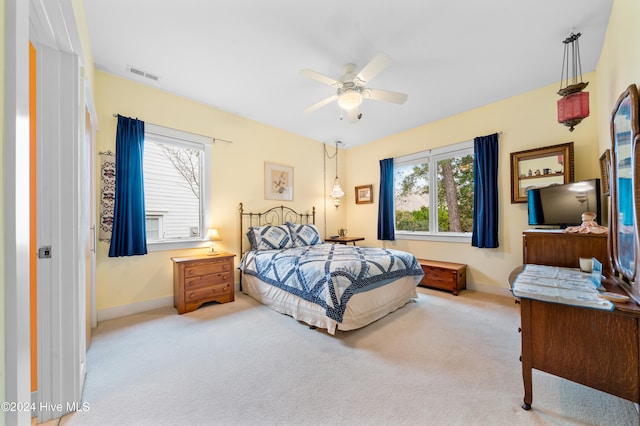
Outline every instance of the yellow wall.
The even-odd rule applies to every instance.
[[[615,0],[605,40],[596,72],[584,75],[584,81],[589,81],[591,116],[586,119],[571,133],[556,122],[557,84],[529,92],[399,134],[347,151],[347,161],[350,166],[357,161],[359,168],[348,167],[347,187],[374,182],[377,191],[379,179],[378,159],[395,157],[426,149],[472,139],[473,137],[501,131],[499,168],[500,206],[499,249],[476,249],[467,244],[423,242],[400,240],[386,246],[408,250],[421,257],[468,263],[468,280],[475,286],[487,291],[506,290],[506,279],[511,270],[522,262],[521,231],[528,228],[526,204],[510,204],[510,152],[574,141],[575,147],[575,180],[599,177],[599,157],[610,145],[609,122],[611,110],[621,92],[631,84],[640,84],[640,27],[634,23],[640,15],[640,3],[636,0]],[[347,220],[350,233],[365,236],[369,242],[375,241],[376,208],[377,204],[354,206],[348,210]]]
[[[328,205],[327,230],[347,226],[350,235],[364,236],[368,245],[383,245],[376,239],[379,160],[464,141],[495,132],[501,131],[499,169],[500,204],[499,249],[473,249],[470,244],[398,240],[384,245],[409,251],[420,257],[468,263],[469,288],[507,294],[506,280],[511,270],[522,263],[521,232],[528,228],[526,205],[510,203],[510,153],[573,141],[575,148],[575,180],[599,177],[599,157],[609,145],[609,113],[618,95],[631,83],[639,84],[640,74],[639,28],[633,25],[633,18],[640,16],[640,3],[635,0],[615,0],[605,42],[597,70],[584,76],[589,83],[591,114],[572,132],[556,122],[557,83],[345,151],[340,153],[340,177],[347,196],[337,214],[332,206]],[[322,209],[326,200],[322,191],[322,148],[320,143],[211,108],[97,71],[96,76],[96,102],[101,130],[98,135],[98,151],[114,149],[115,123],[112,113],[133,116],[156,124],[235,141],[233,145],[215,144],[214,151],[213,203],[215,207],[212,222],[224,235],[220,247],[237,253],[237,206],[242,200],[248,208],[258,209],[273,204],[263,199],[262,178],[263,161],[271,161],[295,166],[295,200],[291,205],[299,210],[314,205],[320,210],[318,222],[323,230]],[[98,310],[172,295],[170,257],[186,252],[161,252],[142,257],[107,259],[108,244],[100,243],[98,249]],[[353,187],[374,183],[374,204],[355,205]],[[327,187],[331,187],[334,163],[328,162]]]
[[[640,85],[640,26],[636,23],[640,17],[640,2],[636,0],[614,0],[607,32],[597,69],[597,80],[600,93],[598,102],[595,104],[600,118],[598,122],[599,152],[602,152],[610,146],[610,131],[609,122],[611,111],[620,94],[631,84]]]
[[[379,189],[379,159],[395,157],[468,140],[496,132],[503,132],[499,137],[499,249],[480,249],[471,247],[470,243],[456,243],[400,240],[385,242],[384,246],[409,251],[422,258],[464,263],[468,265],[467,275],[468,287],[498,293],[507,291],[506,279],[511,271],[522,263],[521,233],[527,226],[527,203],[511,204],[510,189],[510,153],[535,148],[574,141],[575,179],[580,180],[599,176],[596,123],[598,118],[593,113],[571,132],[565,127],[557,123],[556,106],[558,85],[555,84],[432,123],[347,151],[347,162],[352,165],[356,160],[361,165],[356,169],[349,166],[347,174],[347,187],[374,182],[375,192]],[[356,205],[348,209],[347,220],[350,234],[365,236],[367,242],[383,243],[376,240],[376,205]],[[591,73],[584,76],[584,81],[589,81],[591,102],[595,101],[595,75]]]
[[[239,253],[238,204],[243,201],[246,211],[258,211],[281,203],[264,199],[264,161],[294,166],[294,201],[283,203],[299,211],[309,211],[315,205],[317,213],[316,221],[322,233],[324,231],[323,158],[323,144],[177,96],[100,71],[95,72],[95,98],[99,124],[97,136],[97,151],[115,151],[116,118],[112,114],[135,117],[150,123],[198,134],[229,140],[234,143],[216,142],[213,147],[212,209],[213,214],[208,225],[218,228],[223,240],[216,244],[218,249]],[[97,310],[173,296],[171,257],[197,252],[202,253],[206,249],[155,252],[142,256],[119,258],[108,258],[108,243],[99,242],[97,253]],[[327,229],[336,229],[344,224],[338,222],[343,210],[336,211],[330,204],[327,210]],[[327,163],[327,186],[330,190],[335,173],[335,163]],[[342,161],[339,168],[345,168]]]

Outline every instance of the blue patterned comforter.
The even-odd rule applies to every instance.
[[[238,268],[245,274],[255,276],[265,282],[294,294],[310,302],[318,304],[324,308],[328,317],[341,322],[347,303],[353,294],[383,285],[403,276],[413,276],[417,285],[422,278],[423,272],[414,255],[406,252],[390,249],[350,246],[335,244],[320,244],[280,250],[259,250],[245,253]]]

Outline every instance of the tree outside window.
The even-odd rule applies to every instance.
[[[394,161],[395,219],[396,232],[423,234],[467,234],[472,232],[473,198],[474,179],[472,142],[398,158]]]

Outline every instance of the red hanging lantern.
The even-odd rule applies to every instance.
[[[578,92],[563,97],[557,101],[558,115],[558,122],[570,127],[570,131],[585,118],[589,116],[589,92]]]
[[[575,34],[571,33],[569,37],[563,41],[564,45],[564,53],[561,84],[561,89],[557,93],[563,97],[557,102],[558,114],[558,122],[568,127],[570,131],[585,118],[589,116],[589,93],[581,91],[589,84],[582,81],[578,39],[582,33]],[[569,76],[569,67],[572,71],[572,80],[570,85]],[[578,83],[578,75],[581,79]],[[563,82],[566,86],[562,86]]]

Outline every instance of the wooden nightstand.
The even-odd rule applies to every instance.
[[[341,244],[346,245],[349,243],[353,243],[354,247],[356,241],[362,241],[366,238],[362,237],[331,237],[326,239],[325,238],[325,242],[337,243]]]
[[[212,301],[223,303],[234,301],[234,260],[235,254],[227,253],[221,253],[215,256],[205,255],[199,255],[188,257],[173,257],[174,283],[174,305],[180,314],[193,311],[204,303]]]

